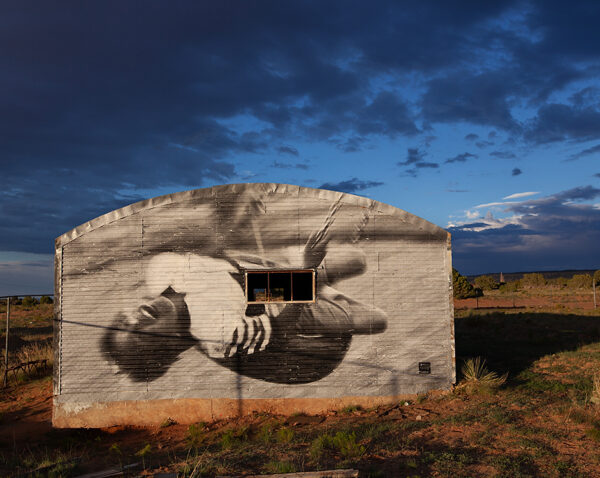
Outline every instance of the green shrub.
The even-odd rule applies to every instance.
[[[276,436],[278,444],[279,443],[290,443],[292,440],[294,436],[294,432],[292,429],[283,427],[285,428],[278,429]]]
[[[221,436],[221,448],[224,450],[230,449],[239,444],[247,440],[248,436],[249,429],[247,426],[243,426],[238,429],[230,429],[225,431]]]
[[[360,456],[365,453],[365,447],[356,442],[356,434],[353,432],[351,433],[339,431],[341,432],[337,432],[332,441],[333,445],[340,453],[344,458],[355,458]]]
[[[47,296],[42,296],[40,299],[40,304],[51,304],[53,303],[53,299],[51,297]]]
[[[236,441],[235,436],[233,430],[226,430],[221,436],[221,447],[223,450],[227,450],[232,448],[235,444]]]
[[[515,281],[510,281],[500,285],[499,290],[503,292],[517,292],[521,287],[521,283],[520,279]]]
[[[23,306],[27,307],[31,307],[39,303],[38,302],[34,297],[30,296],[25,296],[22,300],[21,302]]]
[[[361,457],[365,452],[365,447],[357,442],[356,432],[339,431],[333,436],[325,434],[318,437],[311,443],[310,452],[311,457],[317,461],[323,456],[326,451],[338,451],[345,459]]]
[[[201,422],[197,424],[191,424],[188,428],[186,436],[186,440],[189,448],[197,448],[204,442],[205,438],[205,423]]]
[[[592,276],[585,274],[575,274],[572,278],[568,280],[568,287],[575,289],[583,289],[583,288],[587,289],[592,288]]]
[[[311,444],[309,453],[312,459],[316,461],[320,460],[327,450],[333,449],[333,438],[329,434],[325,434],[317,437]]]
[[[477,297],[482,295],[480,290],[474,288],[469,282],[466,277],[462,276],[457,270],[453,268],[452,272],[453,286],[453,294],[454,298],[461,299]]]
[[[567,287],[568,285],[569,280],[567,278],[563,277],[555,277],[557,278],[552,278],[547,280],[547,284],[554,287],[562,289],[563,288]]]
[[[522,287],[527,288],[535,288],[542,287],[546,285],[546,280],[541,273],[532,273],[528,274],[524,274],[523,278],[521,279],[521,283]]]
[[[261,427],[257,437],[258,437],[258,440],[264,444],[268,444],[272,442],[274,437],[273,429],[272,424],[266,423]]]
[[[474,282],[476,287],[481,289],[485,291],[486,290],[493,290],[498,289],[499,285],[492,276],[488,275],[484,275],[476,278]]]

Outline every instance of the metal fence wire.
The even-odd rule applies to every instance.
[[[9,367],[9,348],[10,326],[10,307],[11,299],[18,299],[22,297],[54,297],[53,293],[48,294],[15,294],[8,296],[0,296],[0,299],[5,299],[7,308],[6,314],[5,345],[3,387],[6,387],[8,383],[8,375],[11,370],[14,374],[19,369],[24,368],[37,367],[41,364],[34,363],[20,364],[14,367]]]

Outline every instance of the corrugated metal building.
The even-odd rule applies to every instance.
[[[450,237],[446,231],[404,211],[360,196],[280,184],[236,184],[183,192],[146,200],[101,216],[56,239],[55,276],[56,303],[54,397],[53,424],[59,427],[92,427],[119,424],[159,424],[169,417],[182,424],[256,411],[313,413],[350,404],[371,406],[432,389],[449,389],[455,379]]]

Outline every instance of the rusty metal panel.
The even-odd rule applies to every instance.
[[[266,400],[340,400],[347,396],[386,397],[449,388],[455,380],[452,304],[447,292],[451,263],[448,234],[438,227],[401,210],[361,197],[329,191],[274,184],[239,184],[189,191],[139,202],[86,223],[56,239],[56,343],[55,404],[62,418],[56,423],[75,423],[84,411],[102,404],[184,399],[249,401]],[[313,304],[246,304],[245,270],[285,270],[316,270],[316,297]],[[144,422],[143,416],[126,417],[119,406],[115,423]],[[430,362],[431,374],[419,374],[419,362]]]

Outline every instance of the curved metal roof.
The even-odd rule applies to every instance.
[[[156,197],[140,201],[105,214],[82,224],[56,238],[55,245],[57,249],[82,235],[105,225],[148,209],[195,199],[215,198],[252,191],[268,194],[282,194],[316,198],[331,201],[337,201],[362,207],[366,207],[384,214],[396,216],[404,222],[410,223],[422,233],[445,238],[449,237],[449,233],[436,225],[396,207],[361,196],[329,190],[310,188],[294,185],[274,183],[238,183],[184,191]]]

